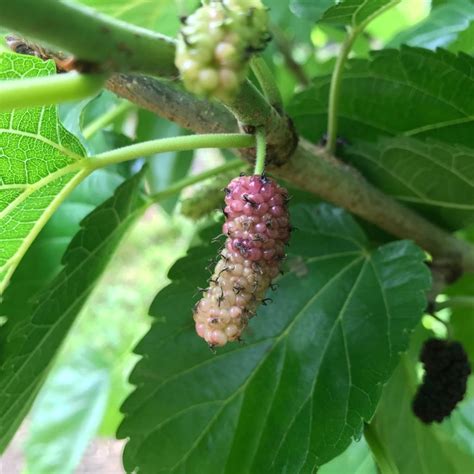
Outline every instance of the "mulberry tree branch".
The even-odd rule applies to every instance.
[[[0,16],[0,26],[10,29],[27,37],[67,51],[82,61],[94,64],[99,71],[113,72],[126,71],[133,71],[166,77],[176,77],[178,74],[174,64],[175,45],[173,40],[164,36],[110,17],[77,3],[54,0],[16,0],[1,3]]]
[[[284,165],[267,162],[267,170],[274,175],[284,179],[375,224],[395,236],[413,240],[432,255],[437,261],[462,271],[474,272],[474,247],[446,232],[411,210],[405,207],[370,184],[353,168],[343,163],[322,149],[301,138],[291,160],[288,155]],[[228,133],[237,131],[237,124],[231,113],[221,106],[213,103],[196,99],[190,94],[180,91],[170,82],[158,81],[138,76],[122,75],[111,77],[107,86],[113,91],[161,116],[171,119],[186,128],[198,132]],[[248,158],[246,152],[242,151],[243,156]]]
[[[448,261],[451,267],[474,272],[474,248],[439,228],[375,188],[352,168],[340,162],[331,154],[303,140],[296,147],[297,139],[288,117],[277,112],[251,83],[245,83],[235,100],[223,106],[197,99],[175,87],[174,83],[121,74],[109,80],[109,88],[120,95],[185,127],[199,133],[232,133],[238,131],[238,126],[246,132],[261,126],[267,140],[267,159],[268,171],[350,211],[398,237],[412,239],[431,254],[439,262]],[[77,59],[91,62],[105,70],[118,72],[133,71],[170,78],[177,75],[174,63],[174,42],[165,37],[111,18],[84,7],[56,0],[16,0],[2,4],[0,26],[10,28],[25,35],[67,50],[77,56]],[[241,151],[242,156],[254,162],[255,152]]]

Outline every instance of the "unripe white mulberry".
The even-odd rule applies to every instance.
[[[271,37],[268,31],[268,18],[267,11],[259,0],[211,0],[208,4],[201,7],[193,14],[185,19],[178,41],[175,64],[180,71],[182,79],[187,89],[199,95],[211,96],[225,100],[233,98],[247,75],[248,63],[251,53],[262,50]]]
[[[210,346],[223,346],[229,341],[237,340],[247,325],[249,319],[255,315],[257,308],[265,300],[265,294],[273,279],[279,274],[281,262],[285,255],[285,244],[289,241],[290,230],[286,190],[263,175],[234,178],[226,188],[225,209],[226,221],[223,226],[223,233],[228,236],[225,245],[203,297],[195,307],[194,318],[198,335],[206,340]]]

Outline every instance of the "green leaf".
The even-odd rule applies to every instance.
[[[324,23],[328,23],[332,24],[350,26],[355,30],[361,31],[374,19],[385,11],[399,3],[401,0],[344,0],[328,9],[323,15],[320,21]]]
[[[423,138],[431,137],[448,143],[456,143],[474,148],[474,136],[472,130],[474,119],[474,101],[467,98],[474,97],[474,59],[465,55],[456,56],[443,50],[431,51],[404,46],[399,50],[385,50],[374,53],[371,60],[351,60],[342,80],[339,114],[339,134],[351,141],[367,139],[371,141],[382,135],[401,135]],[[317,142],[325,132],[330,76],[315,79],[312,87],[296,95],[289,109],[298,129],[305,137]]]
[[[80,0],[80,3],[87,5],[96,9],[103,13],[130,23],[157,31],[163,34],[174,36],[178,31],[180,26],[179,17],[185,15],[189,15],[200,4],[194,0],[182,0],[174,2],[166,0]]]
[[[423,339],[418,331],[410,348],[410,355],[404,355],[398,367],[384,391],[375,419],[376,428],[382,442],[391,455],[398,467],[400,473],[407,474],[430,474],[463,473],[471,472],[474,460],[458,448],[455,442],[445,436],[442,429],[436,424],[426,425],[421,422],[412,414],[411,405],[417,387],[416,364]]]
[[[119,438],[130,438],[124,453],[125,468],[130,472],[136,469],[143,473],[169,472],[208,473],[249,472],[309,472],[343,452],[354,437],[360,436],[363,421],[372,417],[384,383],[389,377],[408,341],[408,333],[419,319],[425,305],[424,291],[429,285],[429,274],[423,262],[423,254],[414,244],[404,241],[388,244],[371,252],[362,230],[347,213],[327,205],[295,207],[292,211],[292,221],[297,228],[289,248],[288,272],[278,280],[279,289],[272,295],[273,304],[261,308],[245,334],[245,344],[230,344],[214,355],[194,332],[192,307],[198,296],[197,287],[205,285],[208,260],[217,250],[212,246],[194,248],[170,270],[171,284],[158,294],[150,310],[157,320],[136,350],[144,357],[132,373],[131,382],[138,387],[123,405],[125,418],[118,432]]]
[[[29,409],[61,344],[82,307],[125,233],[145,208],[140,192],[142,172],[121,185],[113,196],[97,208],[82,221],[81,228],[72,241],[63,259],[64,268],[54,279],[45,291],[33,298],[35,305],[31,317],[14,326],[2,350],[2,357],[0,369],[0,449],[4,449]]]
[[[53,106],[48,106],[0,113],[0,294],[2,293],[21,259],[46,222],[62,201],[83,178],[90,172],[85,165],[85,152],[79,141],[62,126],[58,119],[57,108]],[[46,62],[34,57],[12,54],[2,54],[0,58],[0,80],[51,75],[56,72],[53,62]]]
[[[335,0],[321,0],[317,1],[311,0],[290,0],[290,7],[294,14],[306,19],[309,19],[315,22],[319,21],[323,15],[325,11],[331,7],[335,4]]]
[[[102,352],[92,349],[85,349],[57,368],[48,378],[33,407],[28,426],[28,437],[25,444],[26,464],[28,471],[37,474],[68,474],[73,472],[79,463],[86,448],[97,431],[106,408],[111,385],[111,364]]]
[[[427,48],[434,50],[439,47],[447,47],[457,39],[460,32],[466,30],[474,19],[474,3],[470,0],[452,0],[452,1],[433,9],[429,16],[421,22],[400,33],[388,43],[388,47],[398,47],[402,44]]]
[[[366,29],[367,34],[374,39],[376,39],[378,43],[385,44],[398,33],[419,22],[429,14],[430,6],[425,0],[402,0],[399,4],[383,13],[368,25]]]
[[[469,149],[431,141],[427,143],[407,138],[387,138],[381,140],[374,145],[366,143],[357,143],[347,151],[347,159],[359,169],[368,180],[384,191],[443,226],[454,230],[464,227],[474,222],[474,153]]]

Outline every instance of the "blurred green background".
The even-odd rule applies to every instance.
[[[167,269],[186,251],[199,225],[181,216],[175,198],[151,209],[133,229],[121,247],[70,334],[26,422],[0,462],[0,472],[6,474],[27,473],[31,474],[104,473],[121,473],[121,441],[111,441],[121,418],[119,407],[133,388],[126,381],[137,358],[132,352],[134,346],[147,330],[151,322],[146,313],[155,295],[167,282]],[[370,25],[366,34],[357,41],[353,55],[366,58],[370,50],[405,43],[431,48],[443,46],[455,51],[474,45],[473,29],[469,20],[462,12],[467,0],[450,1],[451,9],[430,13],[430,2],[426,0],[403,0],[398,6],[388,11]],[[331,72],[344,32],[327,26],[315,27],[290,14],[287,1],[269,0],[276,39],[265,54],[287,103],[306,79]],[[89,151],[95,153],[134,141],[175,135],[183,132],[176,126],[131,107],[107,126],[83,141]],[[177,33],[178,16],[197,6],[197,1],[174,2],[135,0],[88,0],[83,2],[115,16],[171,35]],[[191,154],[179,159],[175,153],[151,161],[146,184],[156,191],[188,173],[202,170],[202,161]],[[67,127],[75,133],[83,133],[86,126],[121,103],[110,94],[104,94],[94,101],[61,107],[62,117]],[[338,474],[350,472],[350,466],[359,465],[357,473],[375,473],[376,469],[363,439],[319,471],[324,474]],[[286,57],[277,45],[280,40],[290,45],[290,56]],[[206,166],[212,166],[223,158],[213,153],[213,160],[206,160]],[[300,77],[287,66],[289,58],[300,71]],[[129,173],[129,169],[121,168],[115,171],[123,176]],[[458,416],[473,416],[467,409]],[[444,327],[440,324],[434,330],[443,331]],[[0,52],[7,49],[0,43]],[[463,30],[461,36],[452,34]],[[163,13],[150,16],[153,11]],[[444,27],[439,29],[440,20]]]

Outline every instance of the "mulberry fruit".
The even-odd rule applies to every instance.
[[[445,418],[449,416],[456,406],[465,396],[467,384],[467,379],[471,371],[467,356],[461,344],[438,339],[428,339],[424,345],[420,357],[425,369],[425,375],[413,402],[413,412],[424,423],[440,422]]]
[[[287,191],[265,176],[253,175],[233,179],[225,190],[226,195],[224,212],[226,220],[223,226],[223,232],[227,237],[225,245],[203,297],[195,307],[194,316],[197,334],[208,342],[211,347],[224,345],[229,341],[238,340],[249,319],[254,316],[259,305],[266,302],[265,294],[273,279],[279,274],[281,262],[285,255],[285,244],[289,241],[290,231],[289,217],[287,209]]]
[[[259,0],[211,0],[208,4],[201,7],[193,14],[185,19],[178,41],[175,63],[179,70],[184,84],[187,89],[196,94],[206,96],[212,96],[224,100],[233,98],[247,75],[250,54],[263,49],[269,40],[267,12]]]

